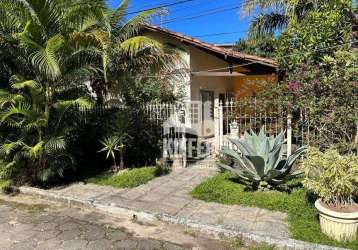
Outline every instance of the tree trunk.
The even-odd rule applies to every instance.
[[[124,153],[122,148],[120,151],[120,169],[124,169]]]

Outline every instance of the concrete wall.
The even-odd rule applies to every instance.
[[[234,81],[233,77],[225,77],[191,76],[191,99],[196,101],[200,101],[200,90],[205,90],[214,91],[214,98],[218,98],[220,93],[224,93],[233,91],[233,85]],[[193,47],[191,47],[190,50],[190,67],[193,72],[203,71],[221,68],[225,68],[229,66],[228,62],[220,59],[212,55]]]

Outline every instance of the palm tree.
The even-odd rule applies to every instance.
[[[139,65],[162,65],[168,62],[165,47],[154,40],[138,35],[142,26],[156,12],[148,10],[126,21],[125,16],[129,1],[124,0],[116,10],[108,9],[104,0],[89,1],[83,0],[2,0],[0,4],[0,59],[6,59],[1,61],[1,80],[8,79],[0,96],[0,124],[2,128],[0,152],[7,163],[5,168],[16,172],[20,169],[26,169],[32,179],[44,181],[54,176],[61,176],[66,166],[73,166],[71,155],[66,152],[66,137],[70,136],[71,128],[81,121],[81,108],[89,108],[93,102],[87,93],[86,83],[94,79],[103,84],[108,84],[119,76],[115,73],[129,74],[129,70],[134,64]],[[62,164],[65,160],[71,163]]]
[[[249,35],[254,38],[261,37],[268,34],[273,34],[278,31],[281,31],[286,28],[290,21],[294,19],[298,20],[302,20],[310,11],[318,8],[322,4],[331,0],[300,0],[296,1],[286,0],[248,0],[244,1],[243,8],[243,13],[250,15],[256,15],[253,19],[250,24],[249,31]]]
[[[1,13],[0,26],[0,36],[3,42],[2,44],[8,48],[7,56],[8,60],[4,62],[10,76],[7,88],[3,89],[0,95],[0,104],[1,108],[0,121],[3,128],[7,128],[2,137],[1,153],[7,162],[6,168],[18,171],[22,166],[26,170],[29,179],[38,179],[44,181],[54,176],[61,176],[66,167],[73,165],[73,160],[66,150],[66,136],[71,126],[69,120],[64,121],[65,118],[69,118],[68,114],[76,111],[75,107],[87,108],[91,107],[91,101],[77,93],[79,87],[76,82],[82,83],[99,68],[94,67],[90,62],[95,61],[102,56],[100,48],[94,39],[82,39],[96,29],[96,24],[104,20],[105,16],[105,5],[98,1],[92,4],[84,4],[80,1],[74,2],[65,0],[59,1],[38,0],[18,1],[3,0],[0,4]]]

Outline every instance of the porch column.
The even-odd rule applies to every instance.
[[[218,96],[215,96],[214,103],[214,127],[215,151],[216,154],[219,154],[220,148],[221,147],[223,138],[222,139],[223,131],[223,126],[222,128],[223,119],[222,121],[223,116],[222,103],[220,103],[219,98]]]

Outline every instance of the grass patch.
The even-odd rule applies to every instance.
[[[239,238],[235,239],[230,241],[228,246],[232,249],[239,250],[244,250],[242,249],[249,250],[275,250],[275,247],[271,245],[265,244],[250,244],[249,246],[245,246],[244,242]]]
[[[0,189],[2,189],[2,188],[7,186],[11,183],[10,182],[9,180],[0,179]]]
[[[106,185],[115,187],[120,188],[132,188],[144,184],[157,177],[164,174],[165,170],[161,167],[144,167],[140,168],[135,168],[124,172],[116,173],[112,173],[106,172],[93,177],[89,178],[84,181],[100,185]]]
[[[191,194],[195,198],[210,202],[215,202],[232,205],[237,204],[245,206],[250,206],[262,208],[270,210],[284,212],[288,214],[288,218],[289,228],[291,235],[294,239],[315,243],[341,247],[345,247],[351,249],[358,249],[358,240],[348,243],[340,243],[330,239],[321,232],[318,218],[318,214],[314,206],[315,198],[310,195],[305,189],[301,188],[293,190],[290,194],[276,191],[268,192],[250,192],[244,191],[244,186],[236,182],[232,173],[225,172],[208,179],[196,187]]]

